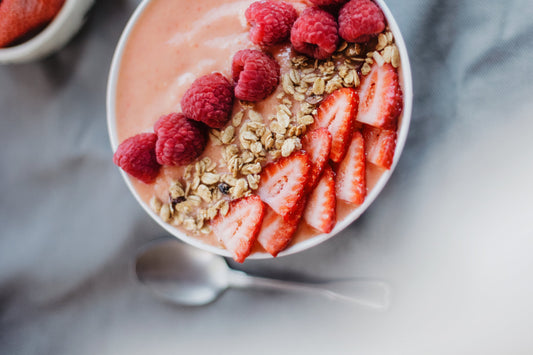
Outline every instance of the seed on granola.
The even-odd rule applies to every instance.
[[[396,45],[392,45],[392,50],[391,63],[394,68],[398,68],[400,65],[400,54],[398,49]]]
[[[311,104],[315,105],[319,103],[323,100],[323,96],[317,95],[315,96],[310,96],[306,98],[305,99],[306,102]]]
[[[386,47],[388,43],[387,37],[384,33],[380,33],[377,38],[378,40],[378,42],[376,46],[376,50],[380,51]]]
[[[318,78],[314,81],[312,89],[312,93],[316,95],[321,95],[324,93],[325,87],[325,82],[323,78]]]
[[[219,134],[215,134],[214,132],[218,132],[219,131],[212,129],[214,130],[210,130],[209,135],[211,142],[212,140],[215,145],[221,145],[222,143],[219,137],[220,137]]]
[[[269,152],[272,158],[275,159],[275,160],[280,158],[281,156],[281,150],[279,149],[275,149],[277,150],[273,150]]]
[[[169,194],[172,200],[185,195],[185,191],[184,191],[182,186],[180,182],[179,181],[175,181],[170,185],[169,190]]]
[[[221,206],[220,207],[220,213],[222,216],[226,216],[229,210],[229,205],[228,201],[224,200]]]
[[[294,95],[294,99],[301,102],[305,100],[307,96],[302,93],[295,93]]]
[[[234,115],[232,119],[232,125],[235,127],[239,127],[242,122],[242,120],[244,116],[244,111],[241,110]]]
[[[343,80],[338,76],[336,76],[328,82],[326,86],[325,90],[327,94],[330,94],[343,86]]]
[[[188,199],[191,203],[194,206],[198,206],[200,205],[202,200],[201,197],[200,197],[196,195],[190,195],[188,198]]]
[[[284,135],[286,132],[286,128],[282,127],[281,124],[277,121],[272,121],[270,125],[270,130],[275,133],[277,134]]]
[[[348,46],[348,43],[346,41],[342,41],[337,49],[337,52],[341,52],[345,50]]]
[[[233,175],[233,176],[237,177],[241,168],[242,168],[243,164],[242,158],[241,158],[237,156],[233,156],[228,163],[228,168]]]
[[[315,105],[314,105],[307,103],[302,103],[300,107],[300,112],[304,113],[305,114],[309,114],[315,109]]]
[[[379,66],[383,66],[383,65],[385,62],[383,58],[379,52],[378,51],[374,51],[373,53],[373,57],[372,57],[374,60],[378,65]]]
[[[205,164],[203,160],[202,160],[195,162],[195,175],[199,176],[205,172]]]
[[[184,216],[182,213],[175,213],[172,219],[171,224],[175,226],[180,226],[183,222],[185,217]]]
[[[240,178],[242,179],[238,179],[236,186],[231,189],[233,189],[232,194],[232,195],[234,198],[238,198],[242,197],[248,188],[248,184],[246,179],[244,178]]]
[[[291,126],[288,132],[288,137],[299,137],[305,133],[306,131],[306,126],[302,124],[298,125],[295,125]]]
[[[291,69],[289,73],[289,76],[292,82],[297,85],[300,84],[301,78],[300,74],[297,70],[293,69]]]
[[[349,57],[353,57],[360,54],[361,52],[361,48],[359,44],[352,44],[346,49],[345,54]]]
[[[161,200],[155,196],[151,196],[153,197],[150,200],[150,206],[153,211],[158,214],[159,214],[160,210],[161,210],[162,204]]]
[[[307,125],[312,125],[310,124],[314,123],[314,119],[312,115],[304,115],[298,119],[298,123],[300,124]]]
[[[260,155],[263,150],[263,144],[262,146],[261,142],[255,142],[251,144],[250,145],[250,151],[256,156]]]
[[[261,172],[262,168],[260,163],[254,163],[252,164],[248,164],[244,166],[243,165],[242,173],[245,175],[255,174],[259,174]]]
[[[259,140],[257,136],[253,133],[250,131],[244,130],[246,131],[241,132],[240,136],[241,144],[243,140],[244,141],[253,141],[251,142],[257,141]]]
[[[388,46],[383,49],[381,54],[385,63],[390,63],[392,58],[392,46]]]
[[[168,223],[170,220],[171,216],[171,212],[170,205],[168,204],[163,204],[160,210],[159,215],[160,217],[163,221]]]
[[[190,217],[186,217],[183,222],[183,226],[186,230],[191,231],[197,230],[196,229],[196,223],[194,219],[195,218]]]
[[[192,191],[193,190],[196,190],[198,187],[201,181],[199,176],[195,176],[193,179],[191,186]]]
[[[201,233],[204,234],[209,234],[211,232],[211,228],[209,224],[205,224],[200,230]]]
[[[226,174],[222,176],[222,181],[229,185],[231,187],[236,185],[237,181],[237,179],[231,174]]]
[[[253,110],[250,110],[248,113],[248,115],[251,121],[256,122],[263,122],[263,118],[261,114]]]
[[[299,139],[294,137],[288,138],[290,139],[285,140],[281,148],[281,154],[283,157],[287,157],[292,154],[293,151],[297,149],[297,145],[298,145],[296,142],[300,143]],[[300,146],[301,148],[301,143]]]
[[[279,110],[277,113],[277,120],[281,127],[286,128],[289,126],[291,119],[289,115],[284,111],[283,110]]]
[[[388,31],[384,34],[386,34],[388,43],[392,43],[394,39],[393,36],[392,32]]]
[[[293,103],[290,99],[286,98],[285,97],[282,101],[282,104],[286,106],[289,110],[290,111],[291,106],[292,108]]]
[[[212,198],[211,192],[209,188],[205,185],[201,184],[196,191],[196,195],[206,202],[211,202]]]
[[[249,163],[253,161],[255,157],[253,153],[251,151],[247,150],[245,150],[241,155],[244,165],[245,164]]]
[[[231,125],[230,125],[225,129],[221,132],[221,134],[220,139],[223,144],[227,144],[231,143],[234,137],[235,129],[236,128]]]
[[[204,184],[209,185],[213,185],[219,182],[220,178],[220,176],[219,175],[215,173],[211,173],[207,172],[208,173],[203,174],[201,178],[201,182]]]
[[[282,85],[283,89],[286,94],[294,95],[295,91],[295,89],[289,73],[287,73],[283,76],[282,81]]]
[[[363,75],[367,75],[369,74],[371,70],[371,66],[367,63],[364,63],[361,69],[361,74]]]

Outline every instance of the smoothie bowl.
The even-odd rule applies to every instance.
[[[406,139],[411,114],[412,88],[408,56],[398,26],[382,0],[351,0],[221,1],[145,0],[139,6],[126,27],[117,47],[111,68],[107,93],[107,119],[114,160],[134,196],[148,214],[170,233],[183,241],[210,252],[232,257],[239,262],[292,254],[319,244],[337,234],[358,218],[375,199],[386,183],[398,161]]]

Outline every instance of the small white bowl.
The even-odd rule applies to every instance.
[[[62,48],[73,36],[78,31],[85,20],[85,16],[95,0],[66,0],[63,6],[51,23],[35,36],[28,40],[18,45],[5,48],[0,48],[0,63],[20,63],[32,61],[40,59]]]
[[[395,169],[405,144],[411,119],[413,95],[411,69],[406,46],[397,24],[389,9],[383,0],[374,0],[382,9],[387,19],[389,27],[393,34],[401,57],[400,82],[403,92],[403,110],[399,120],[400,124],[398,132],[397,144],[393,162],[391,169],[383,173],[379,180],[367,196],[363,204],[350,213],[344,220],[338,222],[333,230],[327,234],[321,234],[293,245],[278,254],[278,257],[300,252],[317,245],[331,238],[341,232],[359,217],[377,197],[384,187]],[[130,19],[122,34],[114,54],[109,76],[107,90],[107,120],[112,150],[116,151],[119,143],[117,136],[115,111],[116,113],[116,94],[119,71],[123,53],[131,32],[143,12],[152,0],[143,0]],[[123,177],[128,187],[138,202],[151,217],[168,232],[183,241],[204,250],[227,257],[231,257],[230,253],[225,249],[203,243],[200,239],[189,236],[162,220],[140,197],[134,188],[129,177],[124,171],[120,170]],[[246,259],[268,259],[273,257],[267,253],[254,253]]]

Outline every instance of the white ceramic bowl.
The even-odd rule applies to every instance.
[[[280,253],[277,257],[293,254],[315,246],[338,234],[358,218],[370,205],[374,201],[389,179],[397,164],[403,149],[407,136],[411,117],[413,96],[410,64],[406,47],[398,26],[390,11],[383,0],[374,0],[382,9],[388,21],[389,26],[394,36],[401,58],[400,77],[404,98],[404,104],[399,129],[396,149],[392,167],[382,175],[374,187],[367,196],[364,203],[352,212],[343,220],[338,222],[332,232],[325,234],[321,234],[291,246]],[[115,111],[116,113],[116,93],[119,70],[124,49],[130,34],[140,16],[151,0],[144,0],[138,7],[130,19],[122,35],[115,51],[109,75],[107,91],[107,115],[108,127],[112,149],[116,150],[119,143],[117,137]],[[181,240],[204,250],[224,256],[231,257],[230,253],[225,249],[205,244],[201,240],[187,235],[169,224],[162,221],[140,197],[134,188],[129,177],[124,171],[120,170],[127,185],[134,196],[148,214],[167,231]],[[247,259],[262,259],[273,258],[269,253],[254,253]]]
[[[51,23],[44,28],[41,32],[27,41],[16,46],[5,48],[0,48],[0,63],[18,63],[27,62],[40,59],[62,48],[73,36],[79,29],[84,22],[86,13],[95,1],[93,0],[67,0],[60,11]]]

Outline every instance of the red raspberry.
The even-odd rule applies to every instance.
[[[113,157],[113,162],[127,173],[140,180],[148,184],[154,181],[159,173],[161,167],[156,158],[155,148],[156,144],[157,136],[155,133],[141,133],[127,139],[122,142],[118,147]]]
[[[194,81],[190,88],[186,91],[181,101],[181,106],[184,113],[188,118],[202,122],[213,128],[223,128],[229,120],[232,112],[234,95],[232,85],[221,73],[213,73],[201,77]]]
[[[325,59],[331,56],[335,52],[339,40],[337,28],[337,23],[333,15],[323,10],[316,7],[312,7],[303,11],[299,18],[295,22],[291,32],[291,42],[295,50],[318,59]]]
[[[370,0],[352,0],[344,5],[340,11],[339,16],[339,33],[342,38],[349,42],[357,42],[359,43],[368,41],[372,36],[380,33],[386,28],[386,21],[383,13],[376,3]]]
[[[279,64],[273,58],[261,51],[249,49],[245,49],[237,52],[233,58],[232,69],[232,76],[236,84],[235,91],[235,97],[241,100],[256,102],[264,99],[270,95],[276,88],[279,82],[280,70]]]
[[[180,113],[172,113],[158,119],[154,126],[154,130],[158,137],[156,144],[156,153],[157,161],[162,165],[167,165],[172,166],[189,164],[197,158],[203,151],[207,142],[206,128],[204,124],[197,121],[190,120]]]
[[[266,47],[281,43],[289,38],[292,25],[296,20],[298,15],[293,6],[281,1],[264,0],[252,3],[248,8],[245,13],[246,18],[252,27],[250,31],[250,38],[252,42],[258,45]]]
[[[347,2],[347,0],[308,0],[315,5],[320,6],[339,5],[341,5]]]

